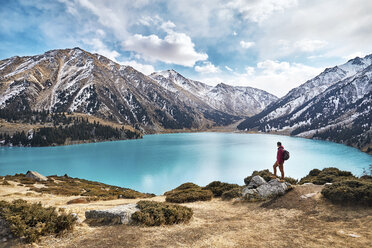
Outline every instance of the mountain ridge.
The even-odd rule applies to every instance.
[[[248,114],[238,111],[230,112],[228,108],[219,108],[207,102],[197,94],[197,90],[190,91],[178,85],[177,90],[172,90],[164,86],[161,82],[143,74],[130,66],[120,65],[99,54],[92,54],[80,48],[58,49],[48,51],[40,55],[20,57],[16,56],[0,61],[0,108],[9,108],[15,111],[34,110],[49,110],[53,112],[78,112],[92,115],[102,118],[133,126],[146,133],[157,132],[166,129],[200,129],[215,126],[230,125]],[[178,77],[191,84],[198,85],[199,89],[213,87],[206,84],[188,79],[177,73]],[[267,92],[270,103],[278,98]],[[259,112],[261,108],[254,111]],[[247,102],[243,102],[246,107]]]
[[[371,122],[372,122],[370,105],[372,104],[370,94],[372,90],[372,55],[368,55],[363,58],[356,57],[341,65],[326,69],[316,77],[293,89],[286,95],[260,113],[245,120],[238,125],[238,129],[243,130],[251,130],[253,129],[265,132],[285,132],[289,134],[304,137],[320,138],[350,145],[360,148],[371,146],[372,131]]]

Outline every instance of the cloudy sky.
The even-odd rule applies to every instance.
[[[315,76],[325,68],[344,63],[351,58],[372,53],[372,0],[219,0],[167,0],[58,0],[52,1],[44,0],[0,0],[0,59],[16,56],[40,54],[50,49],[80,47],[88,51],[101,54],[121,64],[130,65],[146,74],[156,71],[174,69],[187,77],[213,85],[223,82],[235,85],[250,86],[266,90],[278,96],[283,96],[292,88]]]

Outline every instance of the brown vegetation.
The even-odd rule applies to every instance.
[[[203,189],[203,188],[195,184],[191,183],[185,183],[170,191],[164,193],[167,202],[178,203],[192,202],[199,201],[208,201],[212,199],[213,195],[212,191]]]
[[[203,189],[212,191],[213,195],[216,197],[221,197],[224,192],[229,191],[235,188],[242,188],[238,185],[236,184],[231,184],[218,181],[214,181],[207,185],[208,186],[203,187]]]
[[[77,178],[73,178],[66,176],[49,176],[47,181],[39,182],[45,187],[36,187],[34,184],[37,182],[35,180],[27,177],[23,174],[17,174],[12,176],[8,175],[4,179],[20,183],[21,185],[25,185],[29,186],[31,191],[56,195],[71,196],[79,196],[86,197],[88,201],[107,200],[122,198],[127,198],[131,199],[140,198],[147,198],[155,196],[154,194],[148,194],[139,192],[134,190],[92,181]]]
[[[192,209],[187,207],[178,205],[152,201],[139,201],[136,206],[141,210],[134,213],[132,217],[135,222],[148,226],[154,226],[169,225],[187,222],[191,219],[193,213]]]
[[[22,238],[27,242],[34,242],[39,240],[41,236],[49,234],[60,234],[65,231],[72,229],[76,219],[71,215],[62,213],[59,216],[56,212],[54,207],[44,207],[39,203],[30,204],[23,200],[16,200],[11,203],[3,201],[0,201],[0,217],[4,218],[9,223],[9,227],[14,236]]]

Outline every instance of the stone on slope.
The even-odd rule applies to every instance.
[[[256,188],[262,185],[267,183],[262,177],[257,175],[257,176],[252,177],[252,178],[248,185],[248,188]]]
[[[289,189],[291,185],[292,184],[290,184],[286,182],[281,182],[277,179],[273,179],[268,182],[263,183],[255,189],[252,189],[253,186],[251,185],[246,186],[242,191],[242,193],[243,197],[249,200],[263,200],[274,197],[284,195]],[[260,182],[265,181],[262,177],[258,176],[254,176],[257,177],[254,182]],[[252,179],[253,182],[253,178]]]
[[[121,205],[110,209],[102,210],[90,210],[85,212],[85,216],[88,222],[91,223],[95,223],[116,224],[127,224],[131,223],[132,219],[132,214],[141,209],[137,208],[137,204],[127,204],[125,205]]]
[[[31,178],[37,181],[47,181],[48,179],[48,178],[44,176],[37,172],[33,171],[27,171],[26,175],[25,176],[29,178]]]

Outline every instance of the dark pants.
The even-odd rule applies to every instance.
[[[277,176],[276,172],[278,171],[276,169],[278,166],[281,173],[281,179],[284,179],[284,166],[283,168],[284,162],[283,163],[279,163],[277,160],[273,166],[274,174],[276,176]]]

